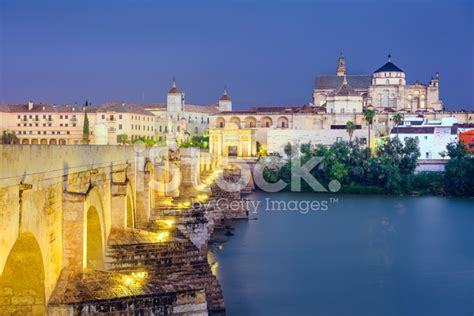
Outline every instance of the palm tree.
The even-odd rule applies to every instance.
[[[398,139],[398,127],[401,123],[402,121],[403,123],[403,115],[401,113],[398,113],[394,114],[392,118],[394,123],[396,127],[396,133]]]
[[[349,135],[349,143],[352,147],[352,140],[353,134],[356,129],[356,124],[354,122],[350,121],[349,120],[346,124],[346,130]]]
[[[368,145],[370,149],[371,147],[371,135],[370,133],[373,120],[375,116],[375,112],[371,109],[368,109],[364,112],[364,116],[368,124],[369,129],[368,130]]]

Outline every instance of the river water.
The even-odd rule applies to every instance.
[[[275,194],[255,192],[248,199],[261,202],[256,213],[250,216],[256,220],[233,222],[234,234],[227,242],[211,247],[215,262],[214,269],[222,285],[228,315],[323,315],[327,316],[388,315],[474,315],[474,200],[457,198],[332,195],[293,193],[279,193]],[[284,202],[292,210],[296,202],[317,200],[321,203],[319,210],[307,212],[272,210],[267,198]],[[307,208],[307,204],[302,204],[299,209]]]

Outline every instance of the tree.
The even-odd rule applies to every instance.
[[[117,135],[117,143],[124,145],[128,143],[128,135],[126,134],[119,134],[121,135]]]
[[[85,144],[89,144],[90,140],[89,138],[90,134],[89,127],[89,122],[87,114],[87,112],[86,111],[84,115],[83,132],[83,143]]]
[[[371,148],[371,127],[375,116],[375,112],[371,109],[367,109],[364,113],[364,116],[368,124],[368,147]]]
[[[4,130],[2,136],[2,144],[13,144],[17,143],[18,139],[15,132],[14,131]]]
[[[346,124],[346,130],[349,135],[349,143],[352,147],[352,140],[353,134],[356,129],[356,123],[355,125],[352,121],[348,121]]]
[[[403,120],[403,115],[401,113],[397,113],[395,114],[394,114],[392,118],[394,123],[396,127],[396,135],[398,139],[398,128],[401,123]]]
[[[474,158],[470,156],[463,142],[451,143],[447,145],[447,151],[450,158],[445,167],[444,182],[444,187],[446,192],[452,195],[461,196],[474,196],[474,177],[472,176],[474,173]]]

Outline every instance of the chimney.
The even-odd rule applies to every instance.
[[[30,100],[28,103],[28,111],[31,111],[33,108],[33,102]]]

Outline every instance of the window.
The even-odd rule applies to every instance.
[[[105,114],[101,115],[102,119],[105,119],[105,115],[103,115]]]
[[[162,132],[162,126],[159,126],[159,132]]]
[[[427,140],[428,138],[428,136],[424,136],[424,139]]]
[[[122,119],[122,115],[120,113],[119,118],[120,119]]]
[[[343,108],[341,108],[341,113],[344,114],[345,113],[345,109]]]
[[[336,142],[341,142],[342,141],[342,137],[336,137]]]
[[[122,130],[122,124],[119,124],[118,126],[119,130]]]
[[[70,131],[69,131],[66,132],[68,136],[70,133]]]
[[[65,115],[65,119],[68,119],[68,115]]]
[[[64,116],[60,115],[60,119],[63,119],[63,117]]]
[[[16,117],[19,119],[21,119],[21,116],[19,115]]]
[[[426,152],[425,155],[426,159],[429,159],[430,154],[428,153],[430,152]]]
[[[76,123],[73,123],[73,127],[76,127]]]

